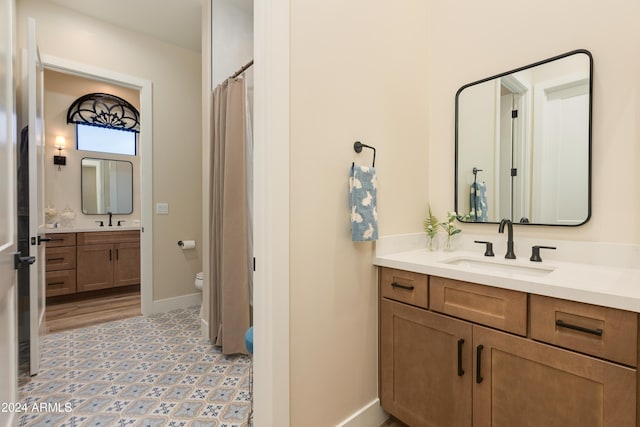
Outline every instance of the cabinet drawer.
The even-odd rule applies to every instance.
[[[430,281],[430,306],[432,310],[447,314],[506,331],[525,336],[527,327],[527,294],[522,292],[498,288],[450,279],[431,276]]]
[[[88,232],[78,233],[77,242],[78,245],[105,244],[111,243],[130,242],[140,242],[140,230],[131,230],[129,231],[115,231],[93,232]]]
[[[51,271],[72,269],[76,268],[76,246],[70,247],[52,247],[46,248],[45,256],[46,260],[46,271]]]
[[[637,367],[637,344],[638,322],[637,313],[611,308],[536,295],[531,295],[530,305],[531,319],[531,337],[534,339],[628,365]]]
[[[413,305],[424,308],[428,308],[428,280],[427,275],[388,268],[380,268],[380,294],[382,297]]]
[[[50,233],[45,235],[52,240],[46,242],[46,248],[58,247],[65,246],[76,246],[76,233]]]
[[[76,269],[70,270],[50,271],[46,273],[46,297],[70,294],[76,292]]]

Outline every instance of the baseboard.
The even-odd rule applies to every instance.
[[[380,401],[376,398],[345,420],[339,423],[336,427],[364,427],[381,426],[390,416],[384,411],[380,405]]]
[[[189,294],[176,297],[158,300],[153,301],[152,310],[152,314],[163,313],[179,309],[183,309],[202,304],[202,292],[196,292],[198,293]]]

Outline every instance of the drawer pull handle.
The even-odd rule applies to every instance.
[[[65,258],[61,257],[59,258],[49,258],[48,257],[47,262],[53,262],[64,261]]]
[[[394,288],[399,288],[407,290],[414,290],[414,286],[412,285],[404,285],[394,282],[390,285]]]
[[[567,323],[561,320],[556,320],[555,325],[556,323],[556,326],[574,330],[594,335],[598,336],[602,336],[603,332],[603,330],[598,328],[594,329],[587,328],[580,326]]]
[[[458,376],[463,376],[465,372],[462,366],[462,348],[465,340],[461,338],[461,339],[458,340],[457,345],[458,352],[457,356],[458,372]]]
[[[63,285],[66,283],[64,282],[52,282],[47,285],[52,286],[59,285]]]
[[[481,358],[483,347],[484,349],[483,345],[478,345],[476,351],[477,366],[476,367],[476,383],[478,383],[479,384],[483,382],[483,378],[481,374]]]

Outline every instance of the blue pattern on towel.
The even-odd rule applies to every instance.
[[[360,165],[352,165],[349,180],[349,187],[350,213],[352,232],[352,241],[374,241],[378,239],[377,208],[377,177],[374,168]]]
[[[471,219],[477,222],[488,222],[488,209],[486,191],[486,183],[475,182],[471,184],[470,193],[470,213]]]

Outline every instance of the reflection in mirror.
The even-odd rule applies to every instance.
[[[554,225],[581,225],[590,218],[591,140],[591,89],[592,59],[589,51],[577,50],[506,73],[463,86],[456,95],[456,170],[455,201],[456,211],[461,221],[497,223],[503,218],[509,218],[515,223]]]
[[[133,167],[131,162],[125,161],[90,158],[83,158],[81,162],[81,178],[82,210],[84,214],[106,214],[110,212],[114,214],[131,214],[133,210]]]

